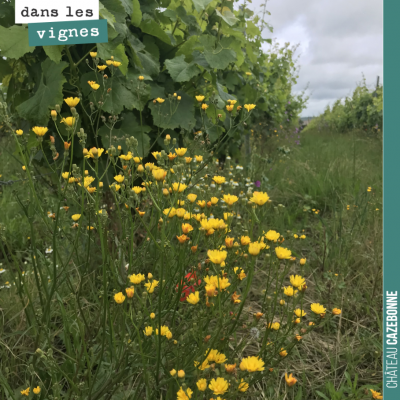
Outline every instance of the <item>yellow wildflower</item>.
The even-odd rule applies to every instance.
[[[179,192],[180,193],[184,191],[187,187],[188,186],[182,183],[174,182],[172,185],[172,187],[175,192]]]
[[[47,133],[48,129],[47,127],[40,127],[36,126],[32,128],[32,130],[38,137],[42,137]]]
[[[261,246],[259,242],[253,242],[249,244],[249,247],[248,251],[251,255],[255,256],[259,254],[261,249]]]
[[[279,239],[280,235],[279,233],[273,230],[269,230],[265,235],[265,236],[267,240],[276,242]]]
[[[276,254],[279,259],[290,259],[291,257],[291,251],[285,248],[281,247],[276,247],[275,250]]]
[[[229,195],[223,195],[223,198],[226,204],[227,203],[229,205],[233,205],[234,203],[238,201],[238,197],[237,196],[228,194]]]
[[[298,275],[291,275],[290,278],[290,282],[294,287],[299,288],[303,287],[303,286],[305,283],[305,279],[302,277]]]
[[[258,357],[254,356],[250,356],[246,358],[243,358],[240,364],[240,368],[242,371],[255,372],[260,371],[264,371],[264,361],[263,361]]]
[[[36,394],[40,394],[41,390],[40,386],[37,386],[37,387],[33,389],[33,393]]]
[[[251,196],[250,201],[260,206],[264,205],[269,199],[269,196],[264,192],[254,192],[252,198]]]
[[[326,312],[326,308],[322,305],[318,303],[315,303],[311,304],[311,311],[315,313],[316,314],[325,314]]]
[[[193,305],[197,304],[200,300],[199,294],[201,294],[197,291],[194,293],[192,293],[186,298],[187,302],[188,302]]]
[[[149,326],[147,326],[143,332],[144,332],[145,336],[151,336],[153,332],[153,327]]]
[[[211,262],[215,264],[220,264],[225,261],[227,257],[227,253],[226,251],[214,250],[208,250],[207,254]]]
[[[75,214],[70,217],[74,220],[72,221],[76,221],[74,222],[78,221],[81,217],[81,214]]]
[[[299,308],[298,308],[294,310],[294,314],[298,317],[301,318],[299,317],[304,317],[306,314],[307,313],[303,310]]]
[[[207,388],[207,383],[206,379],[202,378],[204,379],[199,379],[196,383],[197,387],[199,391],[205,391]]]
[[[187,150],[187,148],[177,148],[179,149],[175,149],[176,154],[181,157],[182,157],[186,154]]]
[[[226,181],[225,177],[219,176],[215,176],[212,178],[217,184],[221,184],[225,182]]]
[[[144,285],[146,288],[148,293],[153,293],[155,289],[158,285],[159,281],[155,280],[151,280],[153,281],[144,284]]]
[[[116,303],[121,304],[124,302],[125,298],[125,297],[122,292],[121,292],[114,294],[114,301],[115,299]]]
[[[290,297],[294,296],[298,291],[299,290],[293,290],[295,289],[291,286],[287,286],[289,287],[284,287],[283,290],[284,290],[284,294]]]
[[[219,377],[211,380],[209,386],[208,386],[210,390],[212,390],[215,395],[222,395],[228,391],[229,385],[228,381],[221,377]]]
[[[257,106],[253,104],[246,104],[245,103],[244,108],[249,112],[252,110]]]
[[[240,238],[241,244],[242,246],[246,246],[246,245],[250,244],[251,240],[250,237],[246,236],[241,236],[241,240]]]
[[[191,193],[187,195],[187,199],[192,203],[194,203],[197,198],[197,196],[198,195],[194,194]]]

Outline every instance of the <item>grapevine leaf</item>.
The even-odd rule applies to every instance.
[[[51,46],[43,46],[43,48],[49,58],[57,64],[61,61],[62,55],[62,50],[64,49],[64,45],[55,45]]]
[[[15,59],[21,58],[24,54],[33,52],[35,49],[35,47],[30,47],[29,44],[28,32],[27,25],[25,26],[14,25],[13,27],[7,28],[0,26],[0,48],[2,56]]]
[[[214,0],[193,0],[193,3],[195,8],[197,12],[201,12],[202,11],[206,8],[208,4],[209,4]]]
[[[128,68],[129,60],[125,53],[125,48],[123,44],[119,44],[118,46],[115,46],[115,41],[107,43],[97,43],[98,56],[104,60],[109,59],[112,55],[115,60],[122,63],[119,68],[122,74],[126,75]]]
[[[116,22],[115,18],[113,14],[107,10],[101,2],[99,2],[99,14],[102,19],[106,19],[108,24],[112,27],[114,28],[114,23]]]
[[[216,141],[225,130],[223,127],[215,125],[210,124],[210,126],[208,127],[206,127],[206,132],[208,135],[211,142],[212,143]]]
[[[200,73],[200,70],[195,64],[191,63],[190,64],[185,62],[185,55],[180,56],[170,60],[166,60],[165,63],[166,67],[172,78],[176,82],[187,82],[192,78]]]
[[[140,28],[143,32],[156,37],[158,38],[165,43],[170,44],[171,44],[171,41],[169,37],[166,32],[162,29],[158,23],[147,14],[145,14],[142,21],[140,25]]]
[[[110,92],[109,96],[105,102],[103,108],[104,111],[114,114],[118,114],[123,111],[124,107],[130,110],[134,108],[139,109],[139,108],[143,109],[143,105],[142,108],[136,96],[130,91],[118,80],[114,80],[112,87],[112,91]]]
[[[128,15],[131,15],[133,11],[133,1],[131,0],[121,0],[122,6],[123,6],[125,10]]]
[[[176,56],[183,54],[185,55],[187,59],[192,55],[194,47],[198,42],[199,39],[198,36],[190,36],[187,41],[182,44],[179,48],[176,54]]]
[[[137,54],[142,66],[140,69],[144,71],[150,75],[157,75],[160,71],[160,67],[159,63],[151,54],[146,51],[145,51],[137,53]]]
[[[206,69],[210,69],[210,66],[205,58],[204,54],[200,53],[200,52],[196,50],[194,51],[193,52],[193,58],[192,63],[196,64]]]
[[[257,62],[257,56],[253,51],[253,50],[252,46],[248,45],[247,47],[246,45],[246,52],[249,59],[253,64],[256,64]]]
[[[125,23],[126,15],[127,17],[126,12],[122,4],[121,0],[102,0],[102,3],[105,8],[115,17],[116,22],[123,23]]]
[[[139,0],[133,0],[133,11],[131,15],[131,21],[133,25],[137,27],[141,25],[140,24],[142,20],[142,12],[141,12]]]
[[[192,129],[195,124],[195,111],[193,98],[182,92],[177,92],[178,96],[181,96],[181,101],[171,100],[167,99],[163,104],[155,103],[150,103],[149,107],[153,117],[153,121],[156,126],[167,129],[171,129],[182,128],[188,130]]]
[[[211,68],[222,69],[226,69],[230,63],[236,61],[236,53],[232,50],[223,47],[222,40],[221,43],[217,46],[217,50],[212,47],[205,48],[204,54],[205,58],[209,64]]]
[[[21,118],[28,119],[38,124],[46,126],[49,119],[49,109],[54,107],[57,104],[62,104],[63,100],[62,88],[66,80],[62,73],[64,69],[69,65],[65,62],[55,63],[49,59],[47,59],[41,64],[42,74],[40,84],[35,94],[29,99],[18,106],[17,110]]]
[[[223,7],[222,12],[221,12],[217,9],[215,10],[216,14],[222,18],[229,26],[233,26],[238,20],[236,17],[228,7]]]
[[[236,40],[232,40],[232,41],[229,47],[233,50],[235,51],[237,58],[236,64],[239,68],[242,65],[245,59],[245,54],[243,50],[242,49],[242,45],[240,41]]]
[[[257,36],[261,35],[260,29],[251,21],[247,21],[246,34],[247,34],[249,38],[253,38]]]
[[[236,100],[236,97],[232,95],[229,94],[224,86],[217,82],[217,87],[218,93],[221,98],[224,102],[227,102],[229,100]]]

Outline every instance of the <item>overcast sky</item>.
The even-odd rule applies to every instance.
[[[315,116],[323,112],[326,106],[333,103],[336,99],[345,97],[351,94],[364,74],[369,87],[374,87],[378,74],[382,83],[383,63],[383,23],[382,0],[267,0],[267,10],[272,14],[265,19],[274,29],[272,34],[266,28],[262,36],[266,38],[276,38],[278,42],[282,43],[288,42],[300,45],[297,51],[301,68],[297,85],[293,88],[295,92],[301,92],[309,84],[308,93],[310,97],[307,108],[303,111],[302,116]],[[253,9],[261,16],[261,7],[265,0],[252,0],[252,4],[248,4],[249,8]]]

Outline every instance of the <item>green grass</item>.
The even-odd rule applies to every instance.
[[[259,399],[355,399],[370,399],[371,395],[366,391],[367,387],[378,389],[381,381],[382,352],[381,346],[382,238],[382,148],[380,141],[357,134],[341,135],[307,130],[302,133],[301,146],[292,147],[288,156],[284,156],[275,149],[286,144],[281,138],[275,137],[257,148],[262,149],[259,156],[272,163],[258,163],[252,176],[255,180],[264,174],[269,182],[263,182],[262,189],[266,189],[273,203],[268,217],[269,228],[279,231],[285,238],[284,246],[290,248],[297,258],[306,257],[307,261],[302,274],[307,279],[306,310],[310,302],[322,302],[328,309],[339,307],[343,312],[341,317],[303,337],[302,342],[288,358],[288,366],[284,369],[277,366],[272,373],[276,380],[274,385],[259,385],[260,393]],[[22,258],[28,253],[27,239],[29,228],[14,194],[24,195],[24,184],[17,181],[15,191],[8,190],[0,191],[0,221],[7,244],[14,254]],[[11,155],[14,147],[4,137],[0,143],[0,181],[24,179],[20,164]],[[284,372],[292,373],[298,379],[295,398],[291,389],[287,389],[286,396],[282,398],[282,389],[285,385]],[[256,278],[260,284],[253,291],[262,291],[266,271],[261,265]],[[294,239],[293,233],[306,235],[306,240]],[[254,302],[251,306],[258,312],[258,304]],[[293,273],[300,273],[294,266]],[[369,193],[367,187],[373,187]]]
[[[5,184],[0,185],[0,220],[1,234],[7,238],[7,242],[15,251],[21,251],[25,249],[29,230],[29,225],[17,201],[15,194],[23,195],[26,182],[23,179],[25,178],[21,163],[12,155],[15,149],[14,143],[9,136],[1,136],[3,132],[0,135],[0,181],[5,182],[13,181],[14,183],[5,185]]]
[[[288,242],[297,252],[296,256],[307,257],[307,262],[304,273],[308,281],[307,299],[310,303],[319,299],[329,308],[338,307],[344,312],[337,323],[325,327],[303,338],[303,346],[291,359],[291,370],[303,386],[301,399],[371,398],[370,394],[365,394],[365,385],[380,385],[381,379],[382,352],[381,347],[382,235],[382,146],[379,140],[362,136],[357,132],[346,135],[323,133],[313,130],[305,130],[301,135],[301,146],[292,147],[289,156],[278,156],[276,148],[285,144],[284,140],[275,137],[262,147],[260,157],[274,161],[269,165],[270,171],[256,170],[252,178],[256,179],[264,173],[268,177],[269,193],[274,205],[281,204],[285,206],[273,220],[271,228],[279,231],[288,239],[295,233],[305,233],[307,237],[305,241]],[[282,370],[277,375],[277,386],[282,383]],[[373,187],[369,193],[367,187]],[[354,388],[354,380],[358,379]]]

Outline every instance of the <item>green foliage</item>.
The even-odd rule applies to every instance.
[[[156,141],[162,129],[190,129],[194,132],[201,130],[209,134],[210,146],[217,141],[229,122],[224,110],[226,99],[237,99],[240,104],[253,103],[258,105],[247,124],[237,126],[224,143],[225,149],[240,148],[244,134],[255,121],[263,120],[265,125],[281,124],[296,119],[304,105],[304,100],[301,96],[295,99],[291,96],[291,87],[295,83],[297,67],[293,59],[293,50],[287,44],[281,48],[276,44],[266,53],[262,51],[262,44],[271,40],[261,38],[261,28],[266,25],[246,6],[234,10],[232,2],[212,0],[161,1],[161,9],[156,2],[141,1],[103,0],[100,4],[100,17],[108,21],[109,42],[94,45],[52,46],[40,48],[29,47],[26,27],[13,24],[13,3],[5,5],[7,12],[0,28],[0,55],[8,59],[0,59],[0,76],[5,99],[14,115],[13,122],[16,129],[40,124],[49,128],[49,135],[55,136],[55,128],[50,119],[49,111],[60,105],[62,114],[69,111],[62,99],[68,97],[81,97],[89,91],[87,80],[96,80],[102,87],[94,97],[93,106],[100,115],[106,118],[123,113],[130,118],[140,120],[149,128],[147,132],[152,144]],[[172,118],[164,118],[154,112],[153,97],[167,97],[174,93],[180,93],[183,100]],[[92,70],[112,57],[121,64],[119,68],[105,73],[111,78],[110,89],[99,107],[100,92],[104,87],[99,73]],[[203,94],[207,102],[215,102],[214,122],[220,126],[205,126],[198,107],[193,106],[193,96]],[[114,144],[112,140],[102,144],[87,118],[81,118],[81,127],[88,136],[88,145],[109,146]],[[140,74],[146,78],[147,87],[138,100],[135,82]],[[97,58],[91,59],[88,52],[97,50]],[[218,122],[215,118],[217,113],[223,115]],[[101,118],[99,128],[105,128]],[[163,106],[163,110],[168,106],[168,99]],[[286,113],[291,102],[291,113]],[[79,105],[77,112],[82,113]]]
[[[310,129],[317,126],[328,128],[337,132],[345,133],[357,129],[376,134],[382,130],[383,120],[383,86],[379,86],[372,90],[368,89],[365,80],[354,90],[352,97],[346,97],[342,103],[342,100],[337,100],[332,107],[328,106],[322,115],[312,120],[309,125]]]
[[[32,97],[18,106],[17,110],[20,116],[21,117],[31,121],[35,124],[46,125],[48,120],[49,110],[49,106],[52,104],[61,104],[63,100],[62,86],[67,81],[62,73],[68,64],[64,61],[57,65],[49,59],[46,59],[41,66],[42,71],[40,83],[36,92]]]

